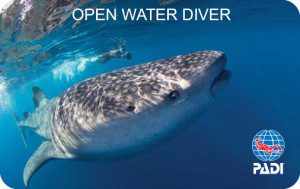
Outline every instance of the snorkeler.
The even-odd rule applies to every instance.
[[[125,45],[123,44],[119,44],[119,49],[114,50],[110,50],[110,51],[103,54],[99,55],[99,58],[103,58],[102,62],[101,60],[100,63],[100,64],[104,64],[110,60],[110,59],[115,58],[125,58],[129,60],[132,58],[132,54],[128,52],[126,52]]]

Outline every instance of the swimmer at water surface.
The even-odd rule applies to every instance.
[[[132,58],[132,54],[128,52],[126,52],[125,45],[121,43],[119,44],[119,49],[114,49],[100,55],[99,54],[99,58],[103,58],[103,60],[99,62],[101,63],[99,64],[104,64],[110,60],[110,59],[115,58],[125,58],[129,60]]]

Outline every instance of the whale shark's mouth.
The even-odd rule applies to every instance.
[[[231,73],[229,71],[225,70],[223,70],[215,79],[213,82],[212,86],[211,87],[211,94],[215,97],[223,91],[223,90],[227,85],[230,79],[231,75]]]

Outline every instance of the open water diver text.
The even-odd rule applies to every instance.
[[[186,21],[211,21],[216,22],[227,21],[231,21],[231,13],[230,9],[226,8],[208,8],[204,9],[198,8],[193,9],[189,8],[185,8],[178,10],[174,8],[154,8],[136,9],[138,8],[130,9],[118,9],[98,8],[94,9],[90,8],[83,9],[77,8],[73,10],[72,15],[73,19],[77,21],[82,21],[82,20],[86,21],[92,19],[99,21],[115,21],[119,20],[130,21],[179,21],[177,20]]]

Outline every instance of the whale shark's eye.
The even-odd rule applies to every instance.
[[[169,99],[174,100],[180,97],[180,96],[179,92],[175,90],[175,91],[170,92],[169,96],[168,94]]]
[[[131,112],[135,110],[135,106],[128,106],[127,109],[128,112]]]

